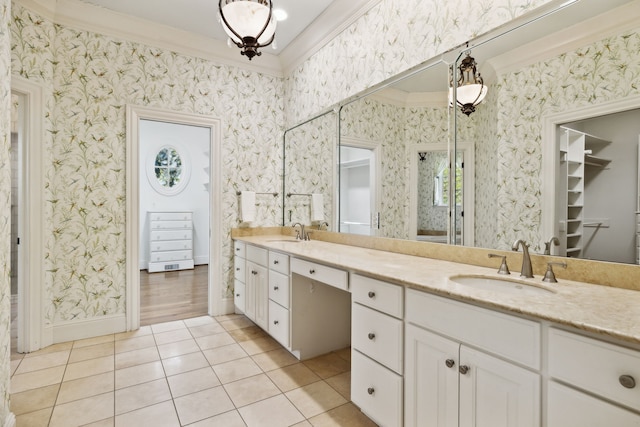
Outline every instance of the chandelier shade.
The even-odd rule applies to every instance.
[[[460,108],[462,112],[468,116],[475,111],[475,107],[483,101],[488,92],[488,88],[484,83],[480,73],[477,72],[475,59],[468,54],[461,62],[458,68],[459,72],[456,88],[456,103]],[[453,107],[453,73],[452,71],[449,92],[449,104]]]
[[[276,20],[273,16],[271,0],[219,0],[219,17],[223,28],[232,43],[242,49],[241,54],[247,56],[250,60],[255,56],[260,56],[261,52],[257,49],[270,45],[275,40]]]

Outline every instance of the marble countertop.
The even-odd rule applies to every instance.
[[[575,328],[585,331],[627,342],[636,346],[640,345],[640,292],[559,279],[557,283],[544,283],[539,275],[530,279],[520,279],[518,270],[513,265],[510,277],[497,274],[497,268],[500,263],[497,258],[495,269],[364,248],[320,241],[297,241],[290,236],[274,235],[236,237],[237,240],[305,259],[397,284],[466,302]],[[505,278],[544,288],[552,291],[521,295],[510,292],[495,292],[477,289],[452,282],[450,278],[460,274]]]

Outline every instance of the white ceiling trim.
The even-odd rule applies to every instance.
[[[367,99],[371,99],[388,105],[394,105],[400,107],[430,107],[434,108],[447,107],[448,103],[448,92],[407,92],[389,87],[367,96]]]
[[[382,0],[341,0],[333,3],[297,38],[290,43],[280,54],[284,75],[288,76],[299,66],[305,61],[354,23],[362,16],[379,3]]]

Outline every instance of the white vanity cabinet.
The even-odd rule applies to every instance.
[[[363,412],[380,426],[386,427],[403,425],[403,352],[404,348],[403,337],[403,287],[351,273],[352,308],[351,339],[352,344],[351,399]]]
[[[269,267],[268,278],[269,316],[269,322],[268,331],[271,336],[282,344],[285,348],[289,348],[290,338],[290,287],[289,264],[289,256],[278,252],[269,251],[268,256]]]
[[[234,303],[237,311],[244,314],[246,310],[246,243],[239,241],[234,241]]]
[[[552,379],[549,383],[547,398],[548,427],[621,426],[640,426],[640,363],[640,352],[555,328],[549,328],[549,374]]]
[[[405,365],[405,425],[446,427],[461,426],[503,426],[538,427],[541,419],[540,380],[541,324],[414,290],[406,290]]]
[[[268,271],[267,267],[268,257],[268,250],[251,245],[246,245],[246,270],[245,275],[246,279],[245,288],[245,312],[246,316],[263,329],[268,331],[268,313],[269,309],[268,288]]]

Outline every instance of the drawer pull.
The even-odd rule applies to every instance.
[[[279,323],[279,321],[278,320],[274,320],[273,324],[276,325],[280,324]]]
[[[278,291],[279,289],[279,287],[277,286],[275,286],[273,287],[274,291]]]
[[[619,381],[622,386],[626,388],[631,389],[635,388],[636,383],[634,378],[632,376],[628,375],[622,375],[619,377]]]
[[[315,269],[310,269],[309,272],[311,274],[315,274]]]
[[[236,251],[240,251],[240,248],[236,248]]]
[[[273,263],[275,265],[279,264],[279,261],[278,260],[274,260]]]
[[[445,362],[445,363],[448,368],[452,368],[455,364],[455,361],[452,359],[447,359]]]
[[[369,387],[367,390],[367,392],[369,395],[373,395],[375,393],[375,389],[373,387]]]
[[[369,340],[374,340],[375,338],[375,333],[369,333],[368,336]]]
[[[376,294],[374,293],[376,292],[370,291],[368,293],[368,297],[370,298],[374,298]]]
[[[252,269],[251,274],[256,275],[259,273],[255,270],[253,270]]]
[[[240,294],[236,294],[236,297],[240,297]]]
[[[466,365],[463,365],[459,367],[459,371],[462,375],[466,375],[468,373],[469,369],[470,368]]]
[[[236,267],[236,271],[240,271],[240,270],[239,266],[237,269]]]

